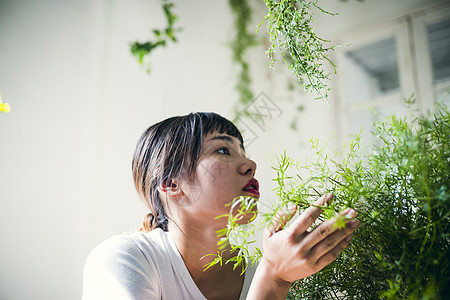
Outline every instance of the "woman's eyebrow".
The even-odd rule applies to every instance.
[[[216,140],[222,140],[232,143],[230,144],[234,144],[234,141],[230,136],[226,135],[218,135],[220,136],[215,136],[209,139],[209,141]],[[244,147],[242,143],[240,143],[240,147],[245,153],[245,151]]]

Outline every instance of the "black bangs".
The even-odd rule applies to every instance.
[[[202,128],[204,137],[209,133],[216,131],[227,134],[236,138],[243,144],[243,138],[240,132],[236,126],[232,122],[225,118],[215,113],[207,112],[196,113],[201,117],[202,123]]]
[[[208,112],[198,112],[192,113],[181,118],[182,127],[184,127],[182,131],[185,139],[183,143],[184,149],[177,148],[187,159],[183,168],[187,172],[187,176],[191,176],[194,172],[203,147],[203,140],[206,135],[215,131],[227,134],[238,139],[243,145],[243,138],[239,130],[232,122],[216,113]],[[187,143],[187,139],[192,142]]]

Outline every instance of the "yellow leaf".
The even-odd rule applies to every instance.
[[[0,112],[6,112],[6,113],[10,112],[11,109],[8,103],[0,103]]]

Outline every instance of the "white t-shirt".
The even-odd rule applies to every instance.
[[[160,229],[156,229],[148,233],[134,233],[115,236],[101,243],[89,254],[84,268],[83,289],[83,300],[122,299],[165,299],[169,300],[188,299],[206,299],[195,284],[185,265],[183,260],[170,234]],[[253,277],[256,267],[251,265],[246,269],[244,284],[240,299],[245,299]]]

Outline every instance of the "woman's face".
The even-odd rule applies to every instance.
[[[207,135],[204,139],[203,148],[194,175],[188,180],[181,182],[181,188],[186,197],[184,204],[188,210],[192,208],[199,217],[202,215],[210,217],[215,217],[228,212],[230,209],[224,206],[229,203],[235,198],[241,196],[250,196],[255,198],[259,198],[259,188],[257,180],[254,177],[256,169],[256,163],[245,156],[243,146],[240,141],[236,138],[224,133],[214,132]]]

